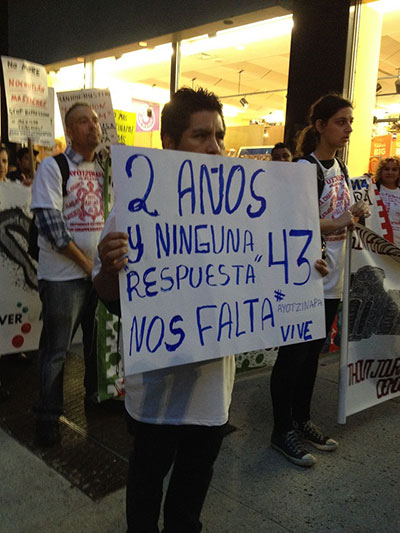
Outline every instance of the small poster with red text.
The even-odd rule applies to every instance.
[[[10,142],[26,144],[29,138],[33,143],[45,146],[54,146],[54,135],[52,123],[51,109],[49,105],[47,81],[45,66],[20,59],[2,56],[2,62],[8,118],[8,136]]]

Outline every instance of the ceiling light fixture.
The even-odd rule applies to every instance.
[[[238,95],[240,95],[241,81],[241,76],[243,71],[244,71],[243,69],[238,72]],[[245,97],[244,95],[239,101],[242,106],[246,109],[248,106],[248,102]]]

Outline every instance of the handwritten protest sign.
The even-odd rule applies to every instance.
[[[65,125],[65,115],[68,109],[74,104],[78,102],[84,102],[90,105],[98,115],[103,134],[102,145],[107,146],[118,143],[118,138],[114,116],[110,92],[108,89],[85,89],[77,91],[58,92],[57,95],[60,111],[66,137],[67,137]],[[99,146],[99,149],[103,148]]]
[[[116,194],[115,208],[118,228],[129,233],[129,263],[120,277],[125,374],[130,374],[262,348],[320,338],[325,336],[322,279],[314,268],[314,261],[321,256],[317,191],[315,169],[312,165],[294,165],[238,159],[173,151],[113,146],[112,155]]]
[[[128,112],[120,110],[114,110],[114,113],[116,124],[119,144],[123,144],[133,146],[134,142],[136,123],[136,113]]]
[[[5,354],[38,349],[40,335],[42,327],[41,316],[41,303],[39,298],[36,268],[36,262],[28,255],[28,231],[31,215],[29,207],[31,200],[31,189],[18,182],[1,182],[0,187],[0,354]]]
[[[2,63],[8,118],[8,137],[11,142],[20,143],[27,143],[29,138],[32,142],[45,146],[54,146],[54,133],[52,123],[51,109],[49,103],[46,71],[44,66],[21,59],[1,56]]]
[[[398,281],[400,270],[400,249],[367,228],[357,225],[352,235],[351,272],[351,282],[350,291],[344,295],[344,306],[348,307],[347,335],[348,341],[342,350],[341,359],[339,420],[342,424],[347,416],[392,398],[400,394],[400,293]]]
[[[400,249],[393,245],[393,231],[377,187],[368,176],[351,179],[352,188],[355,201],[363,200],[369,206],[371,214],[365,221],[366,227],[357,225],[351,237],[351,252],[348,266],[345,271],[345,284],[350,288],[344,292],[343,307],[344,336],[341,348],[338,421],[344,424],[347,416],[392,398],[400,394],[400,359],[398,355],[400,351],[400,293],[397,289],[400,270]]]

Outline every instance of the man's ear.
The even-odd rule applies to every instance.
[[[162,147],[165,149],[175,150],[175,143],[171,136],[167,134],[165,134],[162,139]]]

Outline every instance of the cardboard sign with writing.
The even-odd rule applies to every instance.
[[[120,277],[125,374],[131,374],[285,344],[301,342],[325,336],[322,279],[313,264],[321,256],[316,176],[313,166],[247,160],[174,151],[112,146],[112,157],[116,196],[115,210],[118,229],[129,234],[129,264]]]
[[[102,145],[108,147],[112,144],[118,144],[118,138],[110,93],[109,89],[82,89],[84,90],[61,92],[57,93],[58,102],[64,128],[65,136],[67,137],[65,125],[65,115],[68,109],[74,104],[78,102],[88,103],[97,114],[99,119],[103,134]]]
[[[21,59],[3,56],[1,57],[3,70],[8,118],[8,137],[11,142],[27,144],[28,139],[37,144],[45,146],[54,146],[54,137],[52,107],[49,103],[46,71],[44,66]]]
[[[117,130],[118,138],[118,143],[133,146],[134,144],[135,133],[136,125],[136,113],[128,112],[114,109],[114,113]]]

